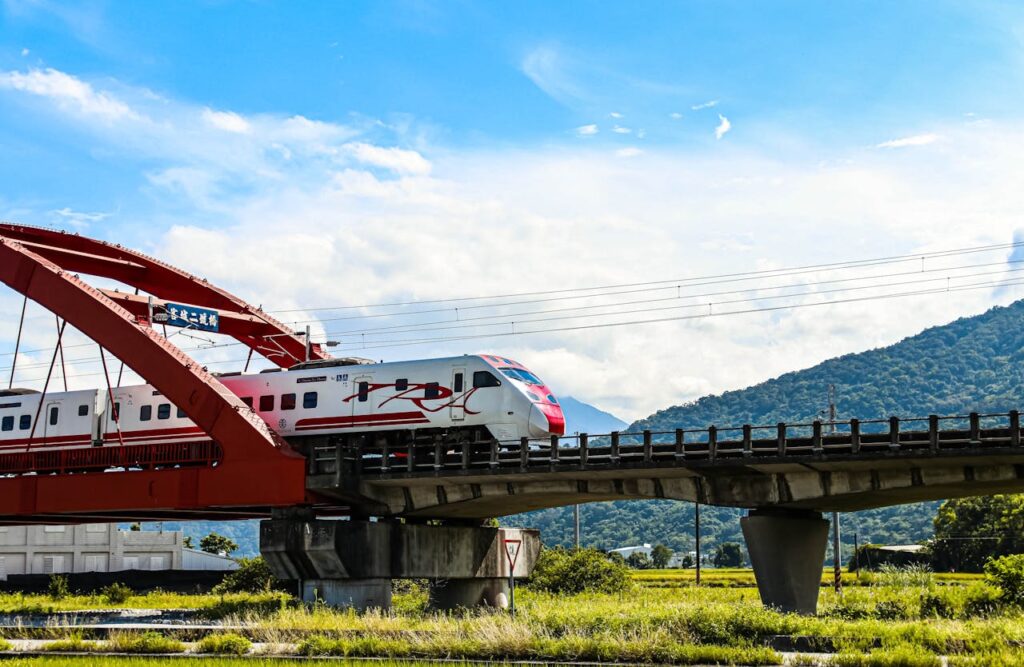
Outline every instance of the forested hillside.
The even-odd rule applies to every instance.
[[[983,314],[930,329],[891,346],[832,359],[810,368],[790,373],[749,388],[706,397],[660,411],[631,425],[629,430],[669,430],[677,428],[810,421],[827,405],[827,386],[834,383],[840,419],[855,417],[862,419],[935,414],[960,414],[971,411],[996,412],[1023,407],[1024,383],[1024,301],[994,309]],[[592,504],[582,508],[583,539],[586,544],[604,549],[645,542],[662,542],[676,549],[692,549],[693,507],[689,504],[667,501],[640,501]],[[841,517],[846,544],[850,545],[855,529],[862,542],[901,543],[918,541],[931,535],[936,502],[852,513]],[[572,538],[571,508],[558,508],[507,518],[506,523],[540,528],[547,544],[569,544]],[[703,533],[710,543],[741,540],[737,510],[705,508],[702,514]]]

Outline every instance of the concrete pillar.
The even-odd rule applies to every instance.
[[[534,530],[465,526],[439,526],[359,521],[317,520],[311,517],[298,516],[262,521],[260,529],[260,549],[271,570],[278,578],[301,582],[300,589],[304,600],[311,602],[319,599],[333,605],[364,609],[372,607],[387,608],[391,603],[392,579],[425,579],[435,582],[431,588],[431,602],[436,608],[447,609],[484,605],[502,607],[507,606],[509,569],[505,549],[505,540],[518,540],[521,546],[513,575],[519,578],[529,577],[540,551],[539,532]]]
[[[302,585],[302,599],[307,602],[321,601],[333,607],[349,607],[361,612],[372,608],[385,609],[390,608],[392,599],[392,580],[388,578],[374,578],[372,579],[325,579],[303,580]]]
[[[741,520],[741,526],[753,567],[756,581],[763,604],[781,611],[815,615],[828,537],[829,523],[818,512],[787,510],[755,510]]]
[[[476,578],[474,579],[444,579],[431,582],[429,592],[430,606],[435,609],[444,610],[454,610],[460,608],[468,608],[481,606],[504,609],[509,607],[509,583],[507,578]]]

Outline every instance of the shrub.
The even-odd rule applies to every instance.
[[[76,633],[64,639],[60,639],[48,642],[42,646],[42,650],[49,652],[91,652],[99,650],[99,646],[96,642],[83,640],[81,636]]]
[[[921,596],[920,614],[922,618],[938,618],[951,619],[954,615],[953,607],[945,597],[939,593],[934,591],[929,591]]]
[[[111,638],[109,642],[110,647],[117,651],[129,653],[154,654],[165,653],[179,653],[184,651],[185,647],[180,641],[163,635],[157,632],[150,631],[140,635],[132,634],[117,635]]]
[[[120,582],[115,582],[101,589],[100,594],[111,604],[121,604],[125,602],[134,595],[134,591],[128,586]]]
[[[1001,605],[999,591],[991,586],[980,584],[969,586],[966,593],[964,605],[964,617],[969,618],[984,618],[997,614],[1000,610]]]
[[[875,617],[881,620],[905,620],[909,618],[909,614],[906,606],[901,602],[897,600],[884,600],[876,603],[875,613]]]
[[[254,593],[269,592],[279,583],[271,571],[265,560],[260,556],[252,558],[238,558],[239,568],[228,573],[218,585],[214,587],[213,591],[218,594],[229,593]]]
[[[52,575],[49,580],[48,587],[48,596],[55,601],[64,599],[70,595],[70,590],[67,577],[63,575]]]
[[[0,638],[0,651],[9,651],[13,650],[13,646],[6,639]]]
[[[984,567],[987,580],[1000,590],[1000,599],[1005,603],[1017,606],[1024,605],[1024,554],[1014,554],[988,560]]]
[[[615,593],[627,589],[630,584],[628,568],[621,564],[611,561],[601,552],[595,549],[582,549],[569,551],[559,548],[542,550],[531,579],[531,586],[536,589],[563,594],[575,594],[585,592]]]
[[[252,646],[252,642],[242,635],[235,633],[225,633],[223,634],[212,634],[205,637],[198,643],[197,650],[200,653],[208,653],[226,655],[236,655],[240,656],[248,653]]]

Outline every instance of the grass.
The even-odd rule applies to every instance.
[[[657,570],[633,570],[630,575],[635,581],[647,587],[655,588],[689,586],[695,585],[696,573],[695,569],[677,569]],[[757,587],[752,570],[747,568],[716,568],[701,570],[701,585],[708,587]],[[843,587],[868,586],[876,585],[886,574],[875,572],[850,573],[844,570],[841,575],[841,579]],[[961,585],[982,581],[984,575],[969,573],[935,573],[930,575],[937,585]],[[822,572],[821,587],[832,587],[834,582],[834,574],[832,568],[827,568]]]
[[[776,635],[799,636],[813,648],[835,654],[826,665],[932,666],[940,655],[950,656],[953,667],[1024,666],[1014,647],[1024,644],[1024,617],[1020,610],[1001,605],[996,591],[974,576],[945,577],[925,572],[873,574],[867,582],[846,588],[841,595],[822,587],[818,616],[808,618],[762,608],[754,586],[664,586],[647,582],[686,577],[687,571],[637,572],[632,590],[619,594],[554,595],[523,588],[516,590],[517,617],[491,610],[439,613],[426,610],[426,591],[422,585],[405,585],[395,596],[394,610],[362,613],[296,604],[281,596],[197,596],[181,606],[241,627],[240,634],[213,634],[201,640],[196,650],[220,656],[251,653],[251,642],[262,642],[281,653],[311,656],[369,656],[399,659],[444,658],[459,660],[616,661],[685,664],[780,664],[781,655],[767,647]],[[87,642],[76,636],[64,640],[89,649],[172,652],[184,650],[179,640],[155,634],[121,633],[105,643]],[[716,571],[722,581],[750,579],[749,571]],[[50,637],[68,631],[50,627]]]
[[[196,652],[224,655],[234,655],[239,656],[248,653],[252,647],[252,643],[248,638],[236,633],[224,633],[222,634],[212,634],[205,637],[197,644]]]
[[[0,593],[0,613],[15,614],[51,614],[57,612],[114,609],[196,609],[217,612],[218,608],[224,613],[233,613],[248,607],[277,607],[287,602],[288,596],[282,593],[200,595],[160,592],[153,592],[148,594],[132,595],[117,603],[111,603],[106,595],[100,593],[90,594],[75,594],[56,600],[45,594]]]
[[[175,658],[174,662],[170,663],[164,658],[159,657],[83,656],[45,656],[36,658],[14,658],[3,661],[4,667],[167,667],[168,663],[176,667],[290,667],[296,663],[270,657],[216,657],[212,658],[188,657]],[[427,663],[418,663],[411,661],[399,661],[383,660],[373,663],[372,667],[426,667]],[[345,663],[334,660],[312,660],[302,662],[300,667],[344,667]],[[452,663],[447,667],[476,667],[482,663]],[[436,663],[429,666],[436,667]]]

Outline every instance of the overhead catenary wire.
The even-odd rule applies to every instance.
[[[657,323],[727,317],[731,316],[835,305],[950,293],[1000,287],[1024,285],[1024,277],[1005,281],[993,281],[961,286],[935,288],[830,300],[809,303],[791,304],[726,311],[618,322],[581,325],[543,329],[518,329],[514,332],[501,332],[448,337],[441,337],[368,346],[364,349],[378,349],[404,347],[414,345],[431,344],[488,338],[502,338],[513,336],[643,325]],[[244,358],[210,361],[205,365],[217,365],[243,362]],[[103,373],[70,374],[69,377],[93,377]],[[38,381],[44,378],[23,379],[28,382]],[[360,349],[357,345],[352,351]]]
[[[891,277],[919,276],[923,274],[953,272],[986,267],[1024,264],[1024,260],[1003,261],[905,272],[894,272],[817,281],[731,290],[722,290],[662,298],[533,311],[524,311],[466,318],[457,322],[446,320],[397,325],[369,329],[329,331],[324,334],[329,337],[360,336],[359,349],[365,346],[367,333],[375,338],[396,334],[494,327],[511,327],[513,322],[520,325],[525,323],[611,317],[634,314],[706,307],[706,302],[572,315],[523,319],[523,315],[578,312],[583,310],[610,309],[633,304],[643,304],[740,294],[759,293],[745,298],[714,301],[714,306],[781,298],[788,298],[873,289],[1020,272],[1021,268],[996,271],[975,272],[849,287],[845,286],[826,290],[813,290],[808,288],[830,285],[854,283]],[[190,352],[244,345],[239,342],[217,342],[182,329],[173,333],[169,337],[179,335],[203,343],[194,347],[182,347],[183,351]],[[98,357],[75,357],[69,361],[83,365],[99,363]],[[766,295],[760,293],[781,290],[800,290],[792,294]],[[42,363],[21,364],[21,368],[43,367]],[[490,319],[502,319],[492,323],[481,323]],[[384,340],[369,340],[378,343]]]

